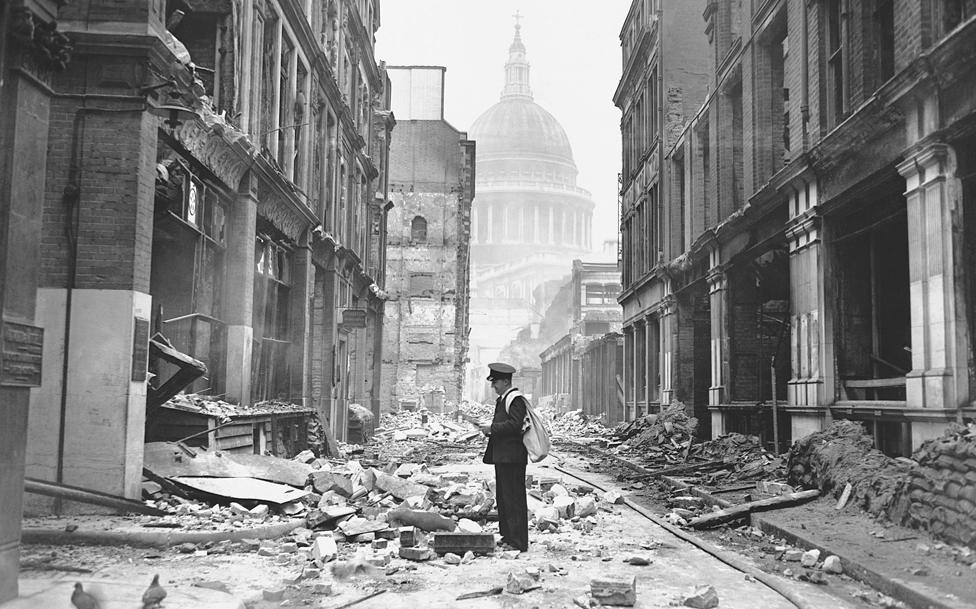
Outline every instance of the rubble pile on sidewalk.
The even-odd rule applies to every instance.
[[[748,436],[734,432],[700,444],[692,445],[690,456],[702,458],[707,461],[720,460],[729,467],[722,470],[706,475],[703,483],[712,485],[724,482],[758,480],[785,480],[786,474],[785,465],[782,458],[764,449],[759,438],[752,435]]]
[[[805,488],[819,488],[824,494],[831,493],[839,497],[847,485],[851,485],[850,502],[875,515],[886,514],[892,507],[894,501],[905,482],[913,463],[890,458],[873,447],[873,441],[859,422],[844,420],[837,420],[824,430],[809,435],[796,441],[790,449],[787,464],[790,483]]]

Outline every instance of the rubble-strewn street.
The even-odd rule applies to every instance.
[[[976,609],[976,0],[548,0],[0,0],[0,609],[145,609],[410,608]]]
[[[718,497],[734,503],[792,492],[779,457],[764,453],[747,437],[735,434],[704,443],[691,441],[694,421],[674,411],[611,431],[572,412],[552,419],[557,451],[527,470],[531,546],[529,552],[497,549],[492,470],[479,461],[483,439],[455,417],[417,411],[385,416],[366,445],[344,445],[345,458],[317,458],[308,450],[291,460],[292,466],[309,468],[300,499],[275,503],[206,495],[172,476],[174,495],[147,481],[145,504],[167,512],[164,516],[85,516],[26,520],[22,573],[31,580],[53,577],[91,582],[87,588],[100,592],[98,581],[150,579],[157,572],[170,589],[202,588],[227,592],[254,608],[293,606],[339,607],[354,602],[363,607],[565,607],[602,605],[720,607],[916,607],[861,582],[863,567],[896,573],[905,584],[937,597],[944,607],[962,607],[976,600],[970,584],[976,558],[960,547],[932,540],[923,533],[874,520],[851,503],[839,512],[832,498],[763,514],[771,522],[747,524],[740,519],[706,531],[693,531],[695,520],[714,513],[708,506]],[[800,530],[828,545],[823,551],[779,531]],[[862,552],[865,536],[889,545],[883,556]],[[185,460],[205,469],[213,456],[183,454]],[[278,458],[264,457],[269,471],[283,471]],[[242,480],[213,469],[214,480]],[[476,418],[484,410],[472,406],[465,414]],[[74,536],[96,545],[75,545]],[[861,557],[858,564],[849,562],[852,551]]]

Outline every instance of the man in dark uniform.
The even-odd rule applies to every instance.
[[[522,440],[524,419],[527,413],[527,405],[523,397],[515,396],[506,412],[506,395],[513,390],[512,377],[516,369],[505,363],[490,363],[489,367],[490,373],[487,379],[498,396],[491,425],[481,425],[481,432],[489,438],[483,461],[487,464],[494,464],[496,485],[496,500],[500,532],[503,544],[522,551],[528,551],[528,521],[525,476],[528,459],[527,452]]]

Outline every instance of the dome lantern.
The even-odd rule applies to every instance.
[[[502,99],[517,97],[532,99],[532,94],[529,82],[530,65],[526,58],[526,50],[520,36],[520,14],[517,10],[514,16],[516,20],[514,39],[509,49],[509,58],[505,65],[506,81],[502,94]]]

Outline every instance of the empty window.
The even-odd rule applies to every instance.
[[[427,242],[427,222],[422,216],[416,216],[411,223],[411,240],[415,242]]]

